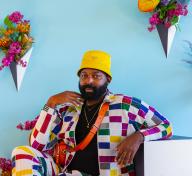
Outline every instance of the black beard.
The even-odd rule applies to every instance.
[[[83,99],[84,98],[86,100],[98,100],[101,96],[105,94],[107,90],[108,82],[106,81],[103,85],[98,88],[90,84],[89,84],[82,86],[81,86],[79,82],[79,89],[81,93]],[[88,92],[88,93],[84,90],[87,88],[92,88],[93,90],[93,92]]]

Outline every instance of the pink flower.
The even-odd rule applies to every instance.
[[[24,128],[23,129],[23,125],[24,124],[20,123],[15,127],[18,129],[23,130]]]
[[[188,12],[187,5],[182,5],[184,4],[176,0],[161,0],[161,2],[159,6],[154,10],[153,15],[149,18],[149,22],[151,26],[149,27],[148,28],[148,29],[150,32],[155,29],[156,25],[160,24],[164,24],[168,29],[171,25],[176,25],[178,21],[179,18],[178,17],[182,15],[185,16],[189,13]],[[163,13],[160,12],[164,11],[163,12]],[[160,18],[161,16],[161,20]]]
[[[26,67],[27,66],[27,62],[22,60],[21,58],[18,62],[18,65],[19,63],[22,67]]]
[[[149,22],[151,25],[156,25],[160,23],[161,21],[157,13],[154,14],[150,17]]]
[[[19,42],[15,42],[11,43],[11,44],[8,51],[9,54],[14,54],[12,55],[19,54],[21,51],[21,46]]]
[[[4,158],[0,158],[0,169],[3,169],[1,170],[11,172],[12,166],[11,160],[9,159]]]
[[[170,22],[166,22],[165,25],[165,27],[169,28],[171,25],[171,23]]]
[[[151,32],[155,29],[155,25],[150,25],[152,26],[148,27],[149,32]]]
[[[23,124],[21,123],[16,126],[17,129],[24,130],[32,130],[34,127],[36,123],[39,116],[37,116],[34,120],[30,121],[28,120]]]
[[[13,55],[9,55],[7,56],[6,57],[2,59],[2,63],[3,65],[1,66],[5,67],[10,65],[11,63],[12,61],[13,63],[14,57]]]
[[[148,29],[150,32],[154,30],[156,25],[157,25],[161,23],[161,19],[160,19],[158,14],[156,13],[155,13],[149,18],[149,22],[151,26],[149,27],[148,28]]]
[[[22,21],[23,15],[18,11],[13,12],[11,15],[8,16],[8,17],[11,22],[12,20],[12,22],[17,24]]]
[[[172,18],[175,14],[175,10],[170,10],[167,12],[167,16],[170,18]]]

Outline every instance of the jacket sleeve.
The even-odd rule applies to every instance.
[[[143,101],[133,98],[131,104],[138,110],[134,111],[136,112],[134,122],[133,122],[136,127],[137,125],[137,130],[141,132],[142,133],[144,137],[144,141],[147,141],[161,139],[166,139],[172,136],[172,128],[170,122],[161,114],[154,108]]]
[[[51,108],[46,105],[45,105],[43,109],[41,111],[38,119],[35,126],[32,131],[29,142],[32,147],[40,151],[49,150],[55,145],[58,140],[58,136],[60,131],[62,127],[63,122],[62,120],[60,111],[56,109]]]

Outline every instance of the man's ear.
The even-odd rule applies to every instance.
[[[107,75],[107,82],[110,83],[111,81],[111,77]]]

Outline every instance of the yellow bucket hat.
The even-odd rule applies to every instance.
[[[79,75],[80,71],[85,68],[91,68],[96,69],[102,71],[108,75],[112,78],[112,75],[110,70],[111,68],[111,56],[107,53],[103,51],[95,50],[89,50],[91,51],[87,51],[84,55],[82,59],[81,65],[77,73],[79,77]]]

